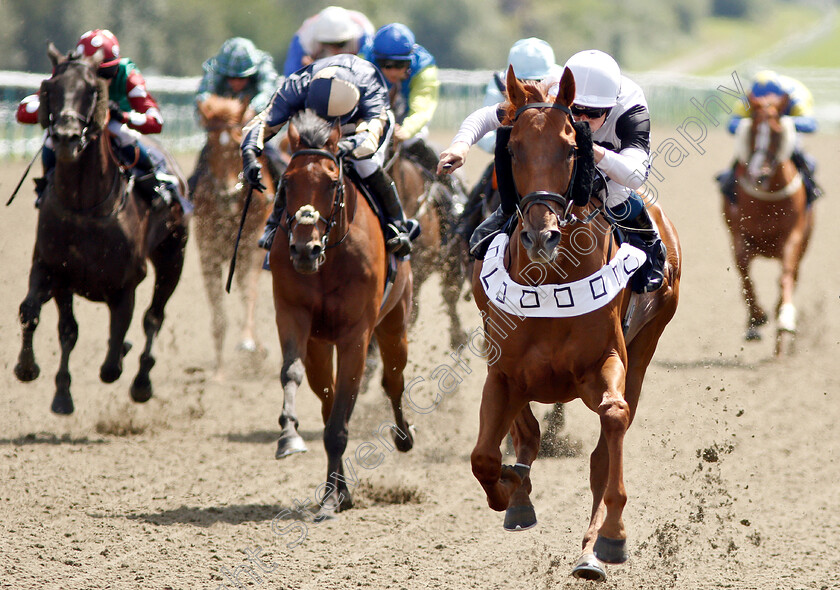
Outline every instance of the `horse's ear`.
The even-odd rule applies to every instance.
[[[66,58],[56,47],[51,41],[48,45],[47,50],[48,56],[50,59],[54,68],[60,63],[66,60]]]
[[[524,105],[526,101],[526,97],[523,84],[517,79],[512,64],[508,68],[506,78],[506,88],[508,99],[511,105],[518,108]]]
[[[576,206],[582,207],[587,204],[593,191],[596,175],[596,170],[591,130],[588,122],[573,122],[577,151],[573,184],[571,194],[571,198]]]
[[[560,103],[568,107],[574,103],[576,89],[573,72],[569,68],[565,68],[562,75],[559,85],[557,95],[555,99],[555,103]]]
[[[289,124],[288,129],[287,136],[289,144],[289,151],[292,153],[297,152],[299,147],[300,141],[300,135],[295,125]]]

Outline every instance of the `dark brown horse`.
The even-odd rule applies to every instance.
[[[805,252],[814,222],[813,209],[806,204],[806,192],[802,178],[791,159],[796,137],[792,119],[780,116],[786,105],[786,99],[770,95],[761,99],[750,96],[751,118],[742,120],[737,132],[736,197],[734,202],[724,197],[724,217],[731,234],[736,265],[740,275],[743,295],[748,309],[746,340],[758,340],[761,336],[757,328],[767,322],[767,315],[758,303],[749,270],[752,260],[759,256],[780,260],[782,267],[780,282],[780,295],[776,308],[777,319],[775,351],[777,355],[782,352],[785,335],[794,336],[796,329],[796,311],[793,300],[800,262]]]
[[[152,301],[144,316],[145,346],[140,358],[140,367],[131,387],[131,398],[140,403],[148,400],[153,393],[149,373],[155,362],[151,347],[164,319],[164,308],[180,279],[188,230],[183,215],[166,210],[152,211],[144,199],[133,192],[111,151],[105,127],[108,108],[107,82],[97,76],[97,61],[61,55],[51,43],[48,53],[54,65],[53,77],[41,84],[39,118],[53,140],[57,162],[53,182],[48,186],[41,205],[27,296],[19,307],[24,339],[14,374],[22,381],[35,380],[41,371],[34,358],[33,337],[43,304],[54,297],[58,308],[61,356],[52,411],[61,414],[71,414],[74,408],[70,390],[69,357],[79,334],[72,307],[74,293],[109,306],[110,330],[107,355],[99,371],[102,382],[114,382],[122,374],[122,360],[129,347],[124,339],[133,315],[136,288],[146,275],[148,257],[155,269],[155,286]],[[169,157],[170,172],[178,176],[182,191],[186,191],[186,182]]]
[[[344,162],[336,156],[340,131],[307,109],[291,119],[288,136],[293,155],[283,178],[287,216],[281,227],[289,239],[282,239],[279,231],[270,251],[277,328],[283,355],[281,374],[284,402],[279,421],[282,431],[276,454],[277,459],[306,449],[298,430],[295,398],[305,373],[311,389],[321,399],[325,446],[328,455],[327,484],[318,519],[326,518],[353,505],[341,458],[348,443],[348,423],[360,388],[369,342],[375,337],[380,350],[383,367],[382,384],[391,402],[396,422],[382,426],[391,429],[396,448],[404,453],[413,447],[413,434],[403,414],[401,403],[407,357],[407,330],[411,308],[412,272],[408,261],[397,262],[393,286],[384,294],[388,264],[381,227],[375,214],[344,171]]]
[[[466,335],[457,312],[457,304],[460,298],[461,278],[459,260],[449,255],[448,243],[453,237],[455,214],[452,209],[453,195],[443,194],[448,190],[419,164],[405,155],[402,145],[395,141],[392,155],[385,169],[394,180],[407,217],[418,219],[423,231],[415,242],[411,257],[411,266],[414,278],[412,321],[419,315],[419,292],[426,280],[435,272],[439,273],[441,293],[449,320],[450,347],[455,349],[465,343]]]
[[[245,198],[245,191],[241,177],[242,167],[239,149],[244,124],[253,116],[246,103],[237,99],[211,95],[199,105],[200,124],[207,132],[207,140],[203,151],[205,164],[199,169],[193,199],[195,206],[195,228],[204,282],[211,308],[213,336],[216,356],[216,379],[223,376],[224,343],[227,329],[227,319],[224,307],[224,278],[239,225]],[[258,279],[265,253],[257,246],[257,239],[271,210],[274,194],[275,179],[271,178],[266,159],[263,155],[262,160],[267,189],[262,194],[255,193],[247,214],[238,251],[239,264],[236,275],[243,306],[243,321],[237,350],[260,359],[265,355],[265,348],[257,341],[255,313],[258,294]]]
[[[681,254],[676,232],[658,206],[649,206],[667,249],[666,284],[656,292],[638,296],[622,285],[639,263],[640,252],[625,244],[620,251],[607,224],[595,222],[595,205],[590,202],[579,208],[573,191],[575,171],[583,175],[582,152],[577,146],[579,134],[572,123],[568,108],[576,95],[573,75],[565,69],[556,99],[549,99],[542,85],[518,82],[511,68],[507,76],[507,92],[510,102],[506,119],[512,126],[509,144],[516,187],[522,197],[517,227],[507,249],[491,247],[486,258],[476,264],[473,280],[474,297],[484,320],[489,369],[482,396],[478,441],[471,455],[472,471],[484,489],[491,509],[506,512],[505,529],[524,530],[537,523],[529,495],[531,490],[530,467],[538,452],[541,432],[528,402],[555,403],[579,399],[601,418],[601,435],[590,459],[590,485],[593,499],[591,516],[574,576],[591,579],[606,579],[602,562],[621,563],[627,559],[622,511],[627,499],[623,479],[623,439],[635,414],[644,376],[659,338],[677,307]],[[500,443],[509,430],[513,437],[517,463],[513,466],[502,465]],[[484,290],[503,269],[509,274],[499,288]],[[530,308],[552,310],[537,318]]]

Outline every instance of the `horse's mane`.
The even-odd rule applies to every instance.
[[[543,82],[537,81],[523,81],[526,98],[526,103],[539,102],[544,102],[548,101],[548,88]],[[517,108],[509,102],[505,102],[503,107],[505,112],[502,125],[512,125],[514,120]]]
[[[326,144],[330,137],[333,127],[328,121],[322,118],[310,109],[306,109],[293,116],[291,122],[295,127],[300,137],[300,143],[303,147],[318,149],[323,148]]]

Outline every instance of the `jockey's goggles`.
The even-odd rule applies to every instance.
[[[382,69],[402,69],[410,66],[410,60],[378,60],[378,66]]]
[[[592,120],[600,118],[609,112],[610,108],[599,108],[587,107],[576,105],[572,105],[570,108],[572,114],[576,117],[584,116]]]

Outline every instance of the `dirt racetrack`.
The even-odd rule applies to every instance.
[[[25,385],[12,374],[21,342],[16,311],[25,294],[36,219],[29,182],[11,206],[0,211],[0,589],[338,589],[353,588],[532,589],[597,587],[570,577],[589,515],[588,455],[597,440],[598,418],[577,401],[569,406],[565,432],[584,447],[579,456],[537,459],[532,472],[538,527],[526,532],[504,533],[501,514],[490,511],[469,467],[469,454],[475,441],[484,368],[481,359],[464,351],[471,373],[432,412],[407,412],[417,429],[415,449],[404,455],[388,451],[372,433],[390,417],[387,401],[376,386],[360,397],[353,418],[346,459],[355,466],[357,507],[333,521],[315,525],[295,507],[313,499],[327,472],[318,402],[306,388],[299,398],[301,427],[311,452],[274,461],[280,404],[279,353],[270,301],[270,277],[264,273],[258,326],[269,357],[259,366],[239,361],[233,350],[237,330],[230,330],[228,379],[214,382],[210,324],[194,241],[189,246],[185,272],[168,308],[152,376],[156,396],[144,406],[131,403],[128,394],[142,342],[140,315],[149,301],[151,279],[141,285],[123,377],[105,386],[97,378],[107,339],[106,307],[75,299],[80,338],[71,359],[76,414],[62,418],[49,413],[58,361],[56,313],[52,302],[44,308],[35,344],[42,376]],[[680,233],[684,254],[681,304],[661,342],[646,380],[637,418],[625,440],[625,480],[629,497],[625,513],[630,561],[608,569],[607,589],[840,589],[840,370],[840,290],[836,261],[840,240],[834,221],[840,216],[840,136],[820,135],[805,140],[822,165],[818,175],[828,195],[816,205],[817,224],[796,291],[801,327],[794,356],[774,361],[772,336],[748,345],[741,340],[746,317],[712,176],[731,159],[731,142],[722,132],[710,131],[703,156],[693,151],[678,168],[658,167],[667,179],[657,184],[663,205]],[[407,379],[422,377],[430,384],[434,368],[450,360],[438,290],[432,280],[424,287],[420,319],[412,334]],[[777,265],[757,264],[759,300],[772,310],[777,294]],[[383,460],[377,468],[363,470],[353,454],[365,441],[377,444]],[[25,166],[17,161],[0,168],[0,193],[6,201]],[[472,330],[479,324],[473,303],[463,301],[462,318]],[[485,157],[473,149],[467,176],[475,181]],[[656,129],[652,145],[677,135],[673,127]],[[428,406],[434,391],[417,387],[413,399]],[[227,302],[231,315],[239,312],[235,290]],[[181,159],[189,172],[193,157]]]

